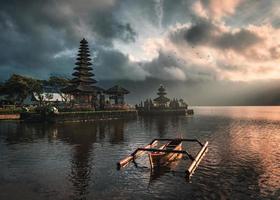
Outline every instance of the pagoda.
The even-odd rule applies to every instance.
[[[139,115],[144,115],[148,116],[157,115],[161,116],[162,114],[163,116],[170,115],[184,115],[186,114],[190,115],[194,114],[192,109],[188,109],[188,105],[185,103],[183,99],[178,100],[177,98],[173,98],[173,100],[170,100],[170,99],[166,97],[166,90],[163,85],[160,85],[160,86],[157,93],[158,97],[152,100],[150,99],[146,99],[143,104],[142,100],[140,104],[136,104],[135,107],[137,110]]]
[[[158,90],[158,94],[157,92],[158,97],[154,99],[154,100],[156,107],[158,107],[163,108],[167,106],[167,103],[171,100],[168,98],[164,96],[167,94],[164,87],[162,86],[164,85],[160,85],[159,89]]]
[[[88,46],[88,42],[84,39],[80,40],[80,45],[79,50],[77,56],[77,62],[75,63],[76,67],[74,67],[73,79],[70,81],[70,85],[61,91],[67,94],[70,94],[72,98],[71,99],[77,106],[82,107],[94,107],[97,102],[97,95],[101,93],[104,90],[94,85],[97,81],[91,77],[95,75],[90,71],[94,70],[90,66],[93,64],[89,61],[91,61],[89,48]]]

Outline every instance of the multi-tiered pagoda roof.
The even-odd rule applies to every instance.
[[[74,67],[75,72],[71,74],[75,77],[70,81],[71,85],[66,88],[63,89],[63,92],[68,93],[73,93],[71,94],[78,93],[96,93],[104,90],[92,84],[94,84],[98,82],[96,80],[92,78],[94,75],[91,71],[93,70],[91,66],[92,66],[88,44],[88,42],[84,39],[83,38],[80,42],[80,46],[77,57],[77,62],[75,63],[76,67]]]
[[[170,99],[164,96],[167,94],[164,87],[162,86],[164,85],[160,85],[160,89],[159,87],[157,95],[158,93],[159,97],[155,98],[154,101],[155,102],[159,104],[164,104],[170,101]]]

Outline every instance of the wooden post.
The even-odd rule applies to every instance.
[[[175,139],[165,138],[157,138],[154,140],[163,141],[169,141],[178,140],[188,142],[195,142],[198,143],[202,148],[203,145],[199,140],[195,139],[185,139],[179,138]]]
[[[132,154],[118,162],[117,164],[117,168],[119,169],[126,166],[132,161],[133,161],[137,158],[141,156],[146,152],[142,150],[142,151],[138,149],[136,149]],[[149,144],[147,145],[143,148],[141,149],[145,149],[143,150],[156,146],[158,142],[156,141],[158,140],[154,140]]]
[[[197,154],[195,158],[191,164],[186,171],[187,176],[191,176],[192,174],[195,170],[197,166],[201,160],[207,149],[208,145],[208,140],[203,146],[199,152]]]

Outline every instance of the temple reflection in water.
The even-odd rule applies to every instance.
[[[94,145],[97,141],[100,142],[107,140],[112,144],[116,144],[124,140],[124,129],[126,121],[124,120],[114,120],[112,121],[107,121],[88,123],[84,125],[79,126],[79,130],[77,132],[76,124],[74,123],[67,126],[61,125],[57,125],[53,127],[51,131],[53,137],[55,134],[55,139],[58,139],[72,146],[71,161],[71,171],[69,175],[69,180],[72,184],[73,189],[74,193],[72,195],[74,199],[83,199],[89,193],[88,189],[90,184],[94,182],[92,178],[94,173],[99,173],[94,170],[95,163],[94,159],[95,155],[95,149]]]

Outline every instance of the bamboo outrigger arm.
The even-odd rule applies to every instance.
[[[184,142],[195,142],[198,143],[202,148],[203,145],[199,140],[195,139],[187,139],[179,138],[174,140],[178,140]],[[152,140],[155,141],[155,140],[158,141],[171,141],[175,139],[165,138],[159,138]]]
[[[208,142],[207,141],[204,145],[199,141],[196,139],[154,139],[154,140],[143,148],[138,148],[132,153],[127,157],[117,163],[118,169],[119,169],[126,166],[131,162],[135,162],[135,160],[139,157],[143,155],[147,152],[162,152],[169,153],[186,154],[188,157],[192,162],[188,168],[187,167],[186,174],[189,176],[191,176],[202,159],[207,150],[208,146]],[[173,141],[171,140],[176,140],[188,142],[194,142],[198,143],[201,147],[200,151],[199,151],[195,157],[193,157],[190,153],[185,150],[174,150],[162,149],[152,148],[157,145],[158,141]]]
[[[190,166],[187,168],[186,172],[187,176],[191,176],[194,172],[200,162],[207,151],[208,147],[208,140],[202,147],[200,151],[199,151],[195,157],[195,158],[192,162]]]
[[[135,151],[138,152],[136,151],[141,151],[156,152],[160,152],[171,153],[186,154],[192,161],[195,160],[191,154],[186,151],[174,150],[157,149],[153,148],[147,148],[149,149],[145,148],[139,148]]]
[[[145,151],[141,151],[137,149],[127,157],[118,162],[117,165],[118,169],[122,169],[120,168],[125,167],[131,162],[136,160],[135,159],[141,156],[145,153]],[[157,140],[153,140],[153,141],[143,148],[144,149],[152,148],[153,147],[157,145]]]

